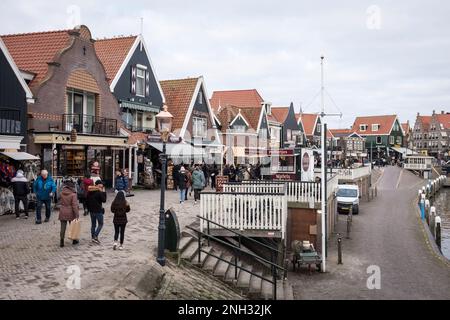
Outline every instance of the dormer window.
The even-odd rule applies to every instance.
[[[380,124],[372,124],[372,131],[376,132],[379,131],[380,127]]]
[[[368,127],[368,125],[367,124],[364,124],[360,125],[360,131],[363,132],[367,131]]]
[[[145,77],[146,71],[142,66],[138,66],[137,68],[136,81],[136,95],[139,96],[144,97],[145,95]]]

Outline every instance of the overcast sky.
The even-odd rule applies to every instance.
[[[215,90],[256,88],[266,100],[277,106],[288,105],[292,100],[298,112],[301,104],[305,112],[320,112],[320,98],[313,98],[320,92],[320,55],[325,55],[325,86],[332,99],[325,97],[326,111],[330,113],[343,113],[343,118],[328,118],[332,127],[350,127],[356,115],[398,114],[402,122],[415,120],[416,112],[427,113],[443,110],[450,112],[450,3],[446,1],[428,0],[364,1],[296,1],[243,0],[209,1],[200,0],[130,1],[79,1],[1,0],[0,5],[0,34],[64,29],[77,23],[87,24],[96,38],[140,33],[140,17],[144,18],[144,34],[156,72],[160,80],[204,75],[209,95]]]

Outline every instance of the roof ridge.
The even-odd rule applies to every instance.
[[[58,30],[44,31],[36,32],[20,33],[12,34],[0,35],[0,37],[15,37],[19,36],[36,35],[47,34],[56,33],[60,33],[69,32],[74,30],[76,29],[61,29],[63,30]]]
[[[175,79],[161,80],[159,81],[160,83],[163,82],[178,81],[191,80],[197,80],[202,76],[197,76],[199,77],[191,77],[185,78]]]
[[[97,42],[107,41],[118,40],[126,39],[135,38],[139,37],[139,35],[131,35],[127,36],[118,36],[110,38],[99,38],[93,39]]]

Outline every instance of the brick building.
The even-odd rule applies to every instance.
[[[111,92],[108,78],[103,65],[96,54],[94,43],[90,30],[85,25],[71,30],[33,33],[1,36],[3,40],[33,93],[36,101],[28,107],[28,135],[30,152],[41,155],[43,166],[52,172],[53,176],[82,176],[96,160],[100,163],[102,177],[112,184],[113,169],[117,164],[116,151],[128,149],[128,139],[125,132],[121,133],[119,107],[116,97]]]
[[[415,124],[412,133],[412,141],[413,149],[417,152],[426,155],[433,156],[439,159],[446,159],[449,157],[450,131],[450,113],[443,111],[439,113],[433,112],[431,116],[424,116],[417,113]]]

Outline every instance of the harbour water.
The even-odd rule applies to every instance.
[[[435,200],[433,204],[436,208],[437,213],[441,216],[442,222],[442,251],[445,256],[450,260],[450,188],[442,188]]]

